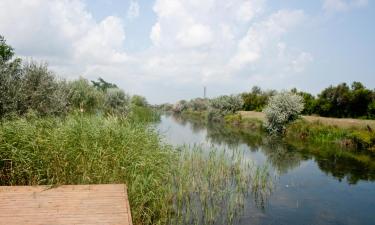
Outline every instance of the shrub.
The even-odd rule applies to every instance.
[[[104,101],[105,112],[112,114],[123,115],[124,115],[128,113],[130,109],[130,96],[126,94],[123,90],[116,88],[108,88],[105,94]]]
[[[7,115],[11,113],[18,113],[19,111],[22,93],[21,90],[21,83],[22,73],[21,61],[18,59],[11,62],[6,62],[0,58],[0,119]]]
[[[22,101],[21,105],[23,113],[33,109],[39,115],[45,116],[48,115],[59,115],[67,113],[68,97],[68,90],[65,82],[57,80],[55,75],[49,70],[46,64],[38,64],[34,62],[31,62],[24,65],[23,71],[23,75],[21,83],[21,91],[22,95],[20,101]]]
[[[232,95],[228,96],[229,95],[223,95],[225,96],[220,96],[209,101],[209,106],[208,119],[211,120],[215,120],[223,118],[225,115],[229,114],[234,113],[242,108],[243,102],[242,98],[240,96],[236,95]]]
[[[198,98],[190,100],[188,104],[188,108],[193,111],[204,111],[208,109],[208,100],[206,99],[201,98]]]
[[[270,98],[268,103],[266,107],[263,111],[266,115],[266,119],[265,126],[268,131],[273,134],[278,134],[284,132],[287,124],[292,121],[298,118],[304,107],[303,98],[296,94],[288,92],[282,92]]]
[[[91,85],[90,85],[89,81],[83,78],[80,78],[80,79],[73,81],[68,84],[69,88],[69,102],[73,108],[80,109],[83,111],[88,112],[93,112],[102,107],[103,101],[103,92],[98,90]]]
[[[148,105],[148,103],[145,97],[138,95],[133,95],[131,99],[132,106],[133,105],[143,107],[147,107]]]
[[[176,113],[180,113],[187,109],[188,107],[188,102],[187,104],[186,100],[180,100],[180,101],[174,104],[172,110],[172,111]]]

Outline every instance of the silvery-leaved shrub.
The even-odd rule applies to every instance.
[[[127,94],[122,90],[118,88],[108,88],[105,93],[104,99],[104,103],[105,111],[110,114],[121,115],[125,115],[129,112],[131,99],[129,95]]]
[[[180,100],[180,101],[174,104],[172,108],[172,111],[175,113],[180,113],[184,111],[188,108],[188,104],[186,100]]]
[[[211,120],[217,120],[228,114],[234,113],[239,110],[241,110],[243,105],[243,101],[241,97],[238,95],[225,95],[210,99],[209,104],[208,119]]]
[[[304,108],[303,98],[299,95],[289,92],[282,92],[270,98],[268,103],[263,111],[266,116],[265,128],[272,134],[279,134],[284,132],[287,124],[292,121],[298,118]]]

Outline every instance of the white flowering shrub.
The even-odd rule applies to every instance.
[[[243,101],[241,97],[238,95],[223,95],[225,96],[220,96],[216,98],[210,99],[209,104],[208,119],[210,120],[214,120],[221,119],[226,115],[231,113],[235,113],[236,111],[241,110],[243,105]]]
[[[265,128],[272,134],[279,134],[284,132],[287,124],[292,121],[298,118],[304,108],[303,98],[299,95],[289,92],[283,92],[271,97],[267,105],[263,111],[266,116]]]
[[[180,100],[180,101],[174,104],[172,110],[175,113],[180,113],[184,111],[188,108],[188,104],[186,100]]]
[[[192,111],[204,111],[208,109],[208,99],[200,98],[196,98],[191,100],[188,102],[188,109]]]

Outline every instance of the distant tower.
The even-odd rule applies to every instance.
[[[206,96],[206,86],[204,86],[204,96],[203,96],[205,100]]]

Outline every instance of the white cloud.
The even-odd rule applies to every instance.
[[[161,30],[160,23],[158,22],[155,24],[154,24],[151,30],[150,38],[152,41],[154,45],[159,46],[159,45],[161,38]]]
[[[248,22],[253,19],[257,15],[263,12],[263,10],[264,0],[256,0],[254,1],[242,1],[244,2],[240,5],[236,15],[239,20],[244,22]]]
[[[368,0],[324,0],[323,3],[323,9],[330,12],[341,11],[341,12],[351,10],[349,9],[360,8],[365,6],[368,4]]]
[[[0,5],[0,31],[15,48],[17,53],[24,56],[47,61],[58,74],[71,77],[82,75],[90,79],[95,79],[99,76],[116,83],[127,91],[146,95],[153,102],[170,101],[197,96],[197,92],[204,85],[208,85],[210,96],[214,93],[236,92],[243,87],[247,87],[256,82],[268,82],[281,74],[293,75],[302,72],[307,65],[313,61],[313,56],[309,53],[289,46],[283,42],[284,37],[304,20],[305,16],[303,12],[298,10],[282,10],[266,15],[265,0],[156,0],[153,9],[156,15],[156,21],[150,29],[149,37],[153,45],[141,51],[128,53],[123,50],[127,40],[122,19],[112,15],[96,22],[82,0],[21,0],[15,4],[13,0],[1,0]],[[132,19],[140,15],[138,2],[132,1],[127,16]],[[218,87],[217,92],[213,91],[210,87]],[[164,95],[164,90],[174,90]]]
[[[179,41],[182,46],[187,47],[196,47],[201,46],[205,44],[209,44],[212,40],[212,33],[210,29],[210,27],[200,24],[195,24],[178,33],[176,38]]]
[[[63,67],[65,63],[68,68],[75,64],[74,68],[80,67],[84,69],[86,65],[95,64],[101,64],[120,63],[126,61],[127,56],[123,50],[122,51],[125,38],[125,33],[121,19],[110,15],[97,23],[80,0],[51,1],[45,0],[21,0],[15,4],[13,0],[4,0],[0,2],[0,32],[9,40],[10,44],[14,45],[18,54],[27,57],[32,57],[35,59],[48,61],[54,67]]]
[[[291,28],[299,24],[304,18],[304,13],[298,9],[294,11],[279,11],[269,16],[266,20],[253,24],[248,30],[245,36],[238,42],[237,52],[230,62],[230,65],[236,68],[241,68],[245,65],[249,63],[253,63],[260,59],[263,52],[268,48],[273,47],[278,47],[279,40],[283,34],[284,34]]]
[[[127,18],[134,19],[136,18],[139,17],[140,11],[140,7],[138,1],[134,0],[131,0],[130,5],[128,9],[127,15],[129,17]]]

